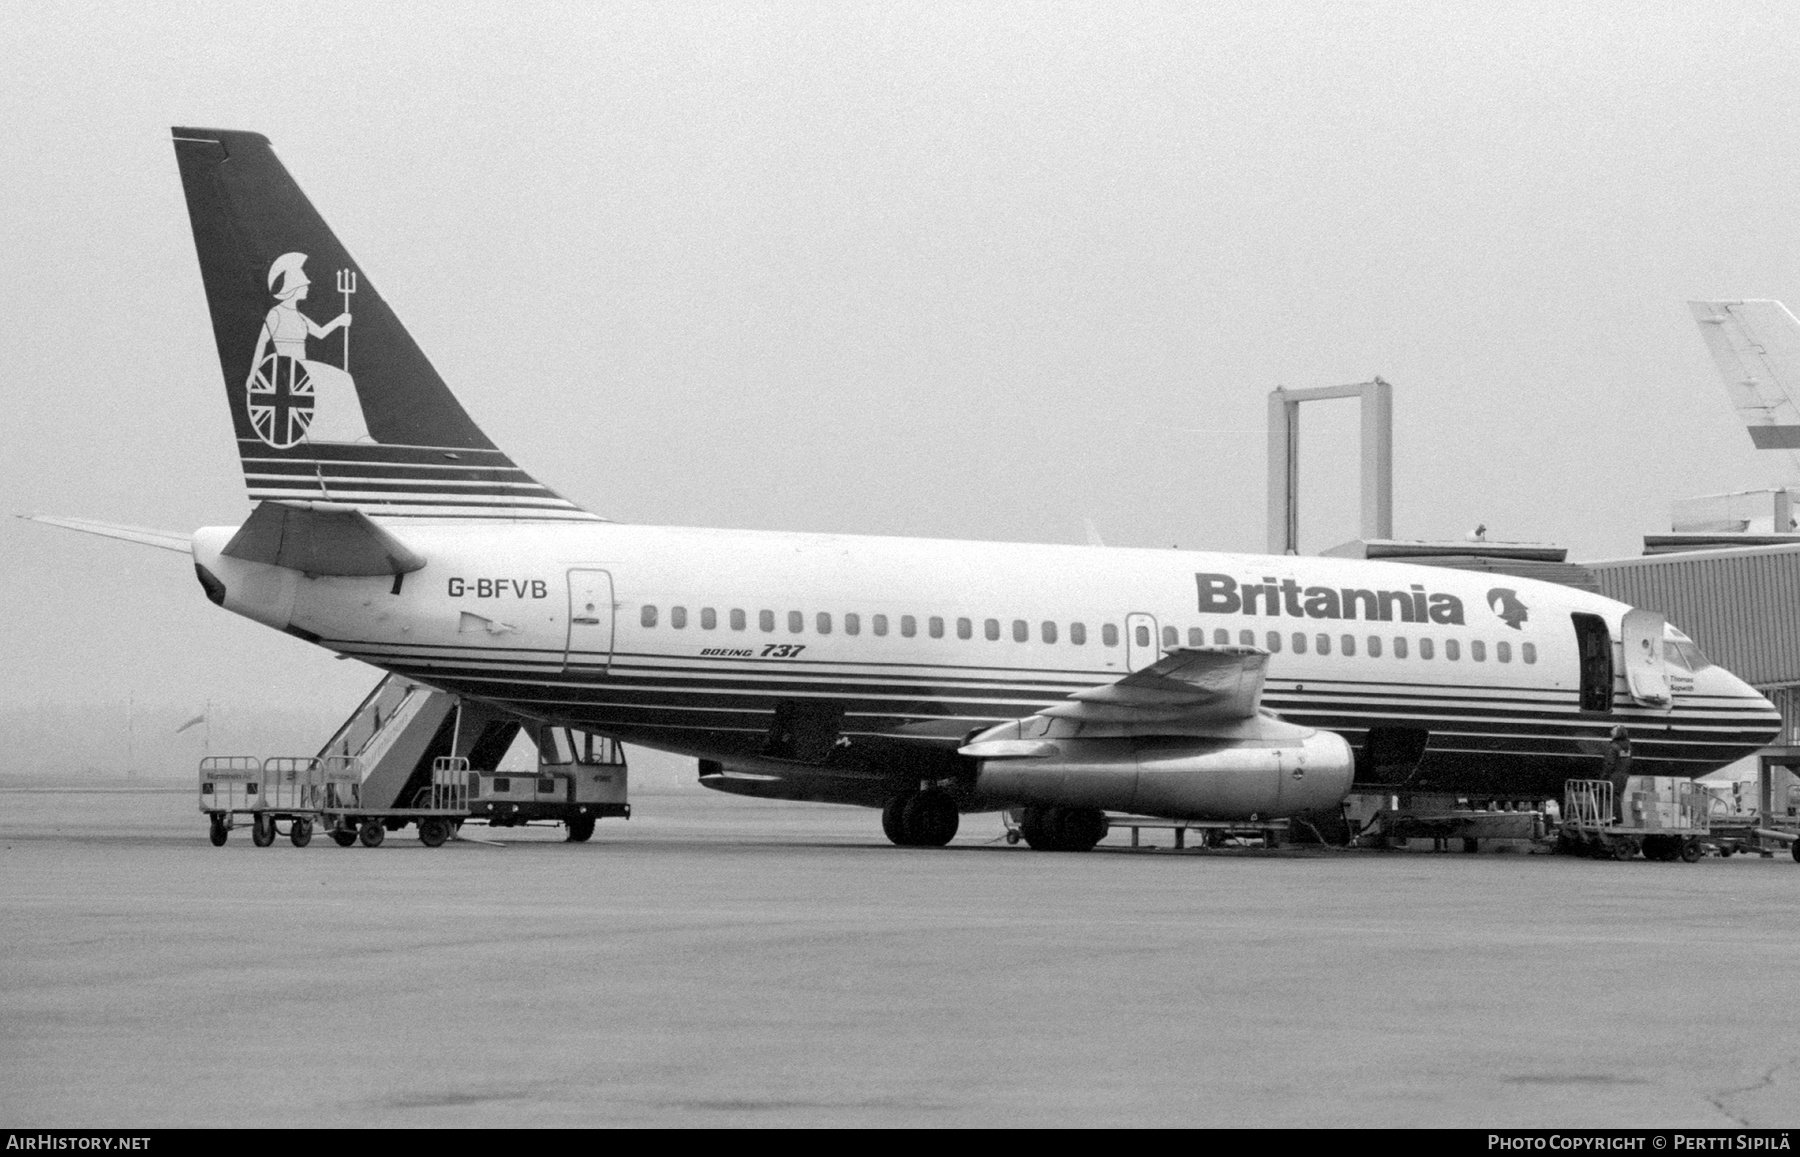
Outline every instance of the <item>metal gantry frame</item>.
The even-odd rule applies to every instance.
[[[1268,405],[1268,551],[1274,554],[1298,554],[1298,461],[1299,407],[1302,402],[1353,397],[1361,401],[1361,537],[1365,540],[1392,539],[1392,386],[1376,376],[1372,381],[1350,385],[1293,390],[1278,387],[1270,393]]]

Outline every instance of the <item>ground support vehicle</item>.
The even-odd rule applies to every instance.
[[[469,777],[468,807],[470,816],[497,827],[512,827],[544,822],[565,824],[571,842],[584,842],[592,836],[597,819],[609,817],[629,818],[631,811],[627,798],[627,767],[622,748],[616,741],[589,733],[546,727],[538,731],[539,761],[535,772],[475,771]]]
[[[213,846],[223,846],[239,819],[248,819],[256,847],[273,845],[285,822],[289,839],[296,848],[309,844],[325,798],[325,777],[322,761],[312,758],[229,756],[204,758],[199,765],[199,810],[210,818],[210,836]]]
[[[1566,853],[1625,860],[1642,853],[1647,859],[1692,862],[1700,859],[1709,836],[1711,798],[1701,784],[1677,777],[1629,776],[1618,799],[1609,780],[1568,780],[1557,837],[1558,850]]]

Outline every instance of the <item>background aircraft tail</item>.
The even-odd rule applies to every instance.
[[[466,413],[378,292],[307,199],[259,133],[177,127],[172,132],[238,445],[252,500],[331,501],[386,517],[593,520],[591,515],[530,477],[494,446]]]
[[[1690,301],[1691,309],[1734,405],[1758,449],[1785,450],[1800,473],[1800,378],[1800,322],[1781,302],[1773,300]]]

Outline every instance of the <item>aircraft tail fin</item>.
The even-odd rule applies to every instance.
[[[1800,451],[1800,335],[1800,322],[1781,302],[1773,300],[1741,300],[1733,301],[1695,301],[1688,303],[1734,405],[1758,449]]]
[[[172,132],[240,454],[252,500],[339,503],[375,516],[523,520],[596,520],[592,515],[530,477],[495,446],[472,420],[259,133],[176,127]]]

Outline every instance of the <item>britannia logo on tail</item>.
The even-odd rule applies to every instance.
[[[338,289],[344,296],[344,312],[322,326],[299,309],[309,294],[310,280],[303,269],[308,255],[292,251],[279,256],[269,267],[268,287],[275,300],[262,325],[246,388],[249,419],[258,437],[273,448],[287,448],[302,442],[371,443],[353,378],[348,373],[350,298],[356,289],[356,272],[346,269],[339,272]],[[308,339],[323,339],[343,329],[342,365],[338,366],[308,358]]]
[[[1529,617],[1528,607],[1518,598],[1515,590],[1508,588],[1493,588],[1486,594],[1486,601],[1495,614],[1513,629],[1520,630]]]

